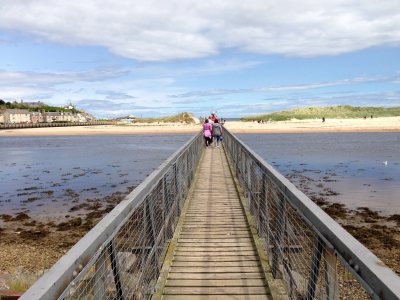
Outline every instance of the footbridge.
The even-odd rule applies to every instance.
[[[25,293],[21,299],[189,299],[307,299],[400,299],[400,279],[374,255],[347,232],[291,183],[232,134],[225,130],[223,148],[205,149],[200,132],[168,159],[104,218]]]

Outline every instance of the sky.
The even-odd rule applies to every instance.
[[[357,106],[400,106],[400,0],[306,0],[302,1],[242,0],[199,1],[185,0],[134,1],[130,0],[0,0],[0,98],[9,101],[41,101],[51,105],[65,105],[70,103],[100,118],[111,118],[129,115],[155,117],[187,111],[203,117],[214,111],[225,117],[238,117],[308,106],[350,105]]]

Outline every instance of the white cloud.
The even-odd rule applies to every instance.
[[[341,80],[323,82],[319,82],[296,85],[269,86],[268,87],[239,89],[217,89],[185,92],[180,94],[170,95],[171,98],[182,98],[199,97],[232,94],[255,93],[262,93],[278,91],[279,92],[302,90],[309,90],[337,86],[350,85],[366,83],[377,82],[389,82],[394,79],[390,77],[356,77],[356,78]]]
[[[0,70],[0,97],[10,101],[21,99],[50,99],[54,96],[59,97],[66,93],[69,94],[79,94],[84,93],[85,88],[73,88],[73,84],[85,85],[89,84],[96,85],[104,85],[105,81],[121,77],[129,74],[129,71],[118,69],[106,68],[108,69],[98,69],[81,72],[54,72],[10,71]],[[63,104],[66,100],[61,100]],[[114,96],[109,93],[110,97]]]
[[[51,96],[53,92],[49,89],[36,88],[26,87],[17,87],[9,86],[11,87],[3,86],[5,87],[0,87],[0,99],[11,101],[22,99],[28,99],[32,98],[33,94],[35,99],[45,99]]]
[[[96,70],[92,70],[83,72],[22,72],[0,70],[0,86],[32,86],[30,87],[39,86],[46,86],[48,87],[56,85],[77,82],[96,82],[119,77],[129,74],[129,71],[114,69],[100,69]]]
[[[73,102],[80,109],[82,109],[98,117],[104,117],[109,118],[125,116],[131,114],[137,115],[140,114],[144,114],[148,116],[162,115],[164,112],[168,114],[172,111],[177,112],[169,107],[164,107],[160,106],[156,107],[149,105],[139,105],[133,102],[129,103],[123,102],[119,102],[107,100],[91,99],[82,99]]]
[[[290,0],[255,0],[243,1],[237,0],[205,1],[185,0],[134,1],[88,0],[84,1],[72,0],[67,1],[59,0],[0,0],[0,28],[19,31],[31,34],[42,39],[71,45],[92,45],[101,46],[118,55],[144,61],[160,61],[206,57],[218,54],[222,50],[228,48],[254,53],[299,56],[333,55],[380,45],[398,45],[400,41],[400,10],[398,0],[385,0],[381,1],[369,0],[333,0],[329,1],[313,0],[300,1]]]
[[[96,91],[97,94],[106,96],[106,99],[109,100],[114,100],[129,99],[133,99],[137,98],[133,96],[126,93],[114,91],[112,90],[100,90]]]

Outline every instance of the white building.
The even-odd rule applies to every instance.
[[[38,112],[30,112],[30,118],[31,123],[36,124],[36,123],[40,123],[44,122],[44,119],[42,113]]]
[[[19,109],[7,109],[4,113],[4,123],[18,124],[23,123],[30,123],[31,121],[31,112],[27,111],[29,110]]]
[[[26,110],[20,109],[6,109],[0,116],[0,123],[13,124],[33,123],[34,124],[38,123],[69,122],[89,122],[97,120],[89,114],[85,113],[59,112],[34,112]]]

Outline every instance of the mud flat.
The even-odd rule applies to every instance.
[[[390,215],[375,211],[367,207],[358,207],[354,209],[350,209],[343,204],[334,201],[339,194],[326,184],[333,180],[330,176],[325,176],[323,180],[316,180],[299,173],[293,173],[287,177],[315,203],[340,224],[351,234],[378,257],[395,272],[400,276],[400,214],[396,214]]]
[[[104,198],[90,199],[86,202],[75,205],[70,208],[68,214],[56,217],[51,221],[46,222],[30,217],[28,213],[18,213],[14,215],[4,214],[0,215],[1,224],[0,231],[0,289],[8,289],[16,279],[22,276],[31,281],[27,285],[32,283],[48,269],[93,227],[95,226],[102,217],[113,209],[128,193],[117,192]]]

